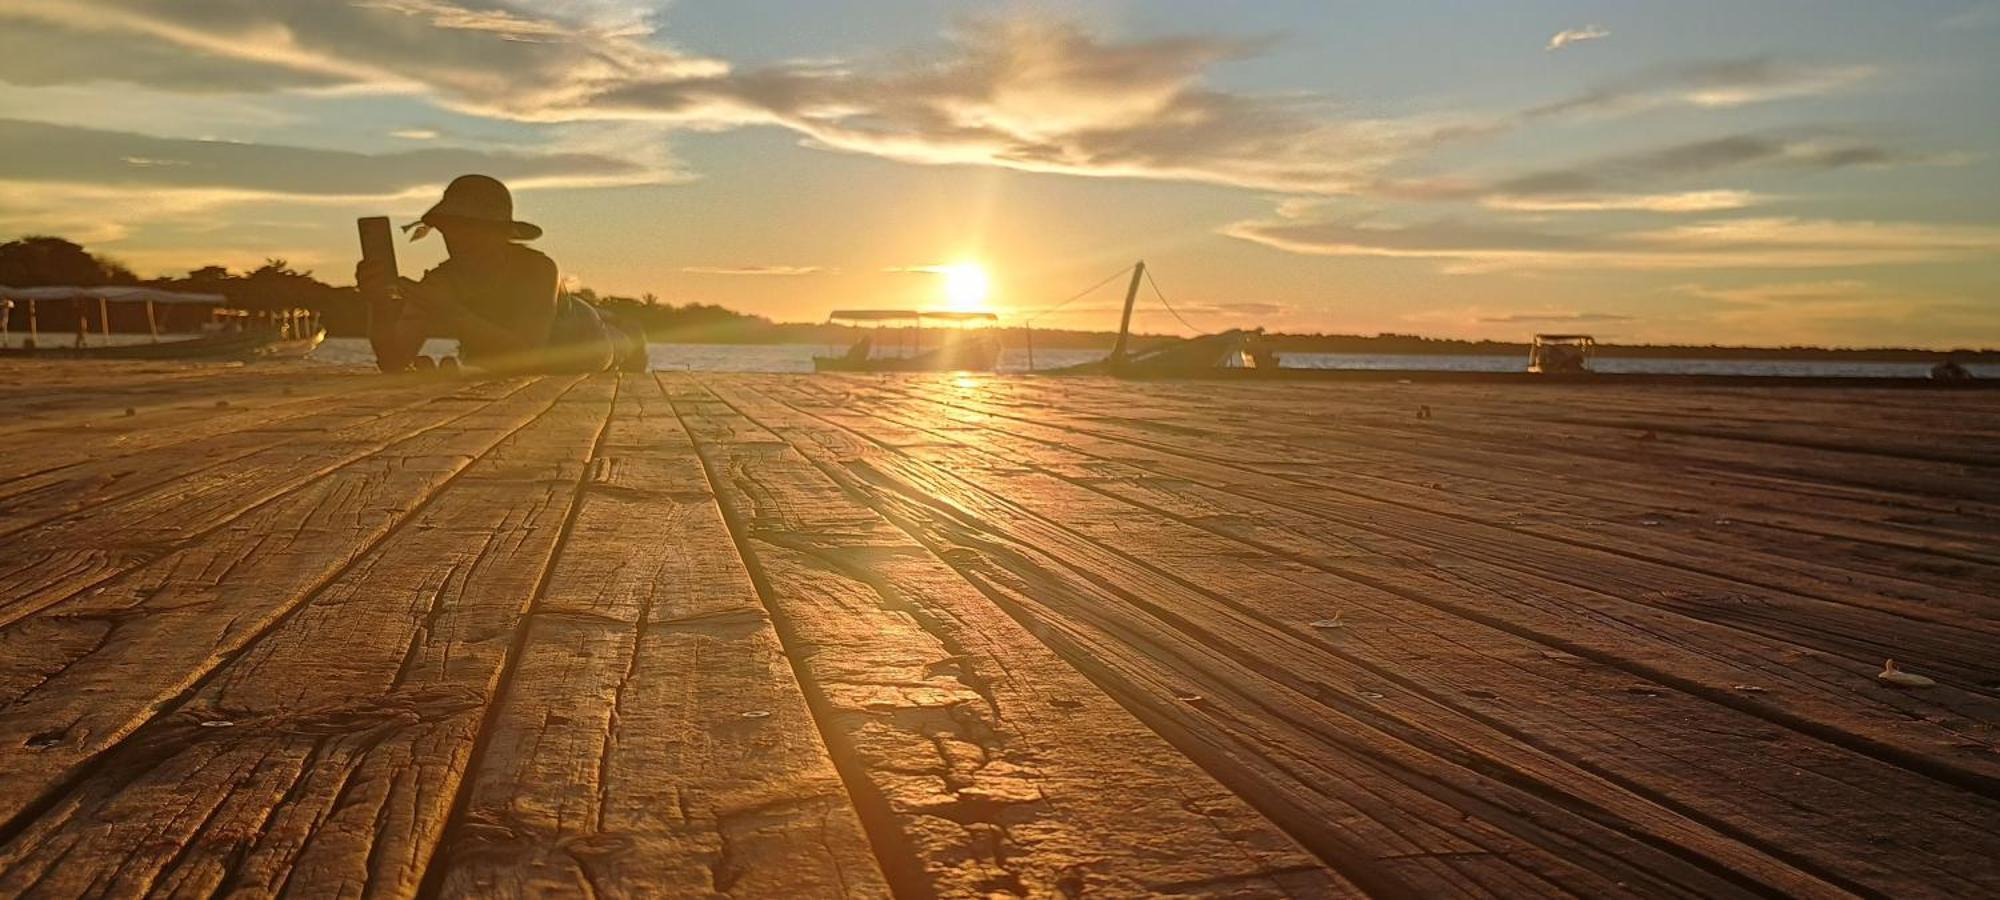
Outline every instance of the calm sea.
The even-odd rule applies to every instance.
[[[1929,364],[1880,362],[1599,358],[1594,365],[1599,371],[1649,373],[1903,377],[1927,377]],[[654,369],[738,372],[812,372],[812,356],[839,352],[841,348],[806,345],[653,344],[649,348]],[[1525,358],[1511,356],[1323,354],[1286,353],[1281,364],[1290,367],[1333,369],[1384,369],[1504,372],[1522,370]],[[330,338],[312,357],[323,363],[366,366],[373,359],[366,340],[356,338]],[[1102,358],[1103,350],[1037,350],[1034,356],[1032,369],[1052,369]],[[1031,370],[1026,350],[1004,350],[999,366],[1001,371],[1018,372]],[[455,341],[435,340],[426,344],[426,354],[441,357],[455,351]],[[2000,377],[2000,365],[1970,365],[1971,371],[1983,378]]]

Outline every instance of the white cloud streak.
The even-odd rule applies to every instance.
[[[1989,258],[2000,251],[2000,227],[1766,217],[1711,221],[1660,229],[1617,232],[1566,232],[1445,220],[1403,225],[1337,220],[1312,221],[1282,220],[1237,222],[1222,229],[1222,234],[1289,252],[1310,255],[1398,258],[1436,260],[1450,273],[1587,269],[1622,270],[1835,268],[1956,262]]]
[[[1747,191],[1724,189],[1645,194],[1617,193],[1590,193],[1535,195],[1491,194],[1480,198],[1481,205],[1491,209],[1513,212],[1580,212],[1633,211],[1671,213],[1712,212],[1745,208],[1765,202],[1769,198]]]
[[[1545,50],[1551,52],[1557,51],[1581,42],[1603,39],[1611,35],[1611,30],[1595,24],[1580,28],[1563,30],[1552,36],[1546,44]]]

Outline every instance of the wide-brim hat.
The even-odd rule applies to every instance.
[[[455,220],[481,221],[508,225],[511,229],[510,239],[523,241],[534,240],[542,235],[542,229],[535,225],[514,219],[510,192],[499,180],[484,175],[468,174],[456,178],[447,186],[440,201],[423,214],[420,221],[435,228]]]

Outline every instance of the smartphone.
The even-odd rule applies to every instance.
[[[385,284],[394,284],[398,274],[395,256],[392,226],[388,217],[382,216],[358,218],[357,224],[363,260],[378,261],[384,266],[386,274]]]

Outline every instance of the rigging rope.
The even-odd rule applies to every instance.
[[[1030,325],[1036,320],[1094,292],[1108,284],[1130,271],[1130,265],[1113,273],[1104,279],[1088,288],[1050,307],[1037,312],[1033,315],[1023,320],[1023,325]]]
[[[1169,313],[1183,326],[1199,335],[1206,333],[1192,325],[1175,310],[1168,301],[1154,279],[1151,270],[1147,269],[1145,273],[1145,277],[1156,296]]]

